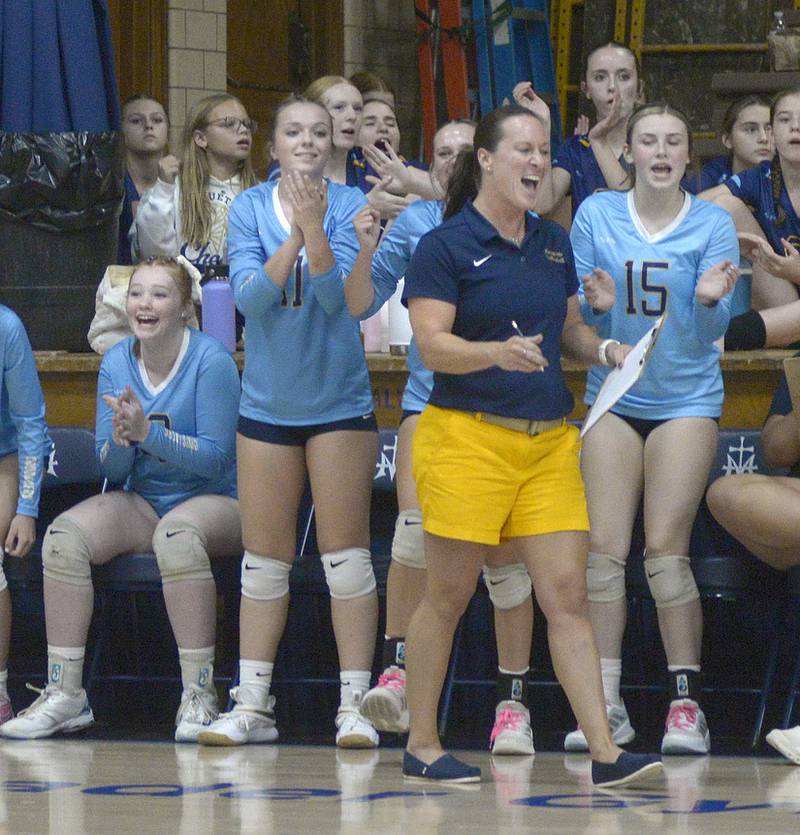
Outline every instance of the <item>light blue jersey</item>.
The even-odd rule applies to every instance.
[[[263,266],[288,238],[291,229],[278,199],[278,180],[270,181],[245,191],[235,199],[229,215],[228,244],[235,303],[246,319],[243,388],[240,412],[244,417],[271,424],[300,426],[331,422],[372,413],[374,406],[358,321],[347,312],[343,286],[359,250],[352,219],[366,202],[361,190],[328,182],[328,207],[323,224],[336,262],[327,273],[311,277],[303,248],[284,291],[267,276]]]
[[[643,376],[615,406],[614,411],[633,417],[660,420],[686,416],[719,417],[724,391],[715,341],[724,335],[730,316],[730,294],[713,307],[705,307],[694,299],[697,281],[706,269],[726,259],[738,265],[739,253],[735,229],[729,214],[719,207],[688,195],[678,215],[670,225],[652,236],[646,231],[635,210],[632,191],[597,193],[582,203],[573,224],[571,237],[579,277],[589,273],[595,267],[602,267],[616,279],[616,303],[607,314],[596,315],[581,297],[584,320],[597,327],[598,335],[634,345],[665,311],[667,317]],[[592,404],[609,369],[597,364],[590,369],[587,381],[586,403]]]
[[[0,390],[0,458],[17,453],[19,464],[18,497],[16,513],[37,518],[45,457],[50,453],[51,445],[45,422],[45,404],[31,347],[23,324],[14,312],[0,304],[0,368],[2,372],[2,386]]]
[[[160,516],[194,496],[208,494],[236,497],[235,433],[240,391],[238,371],[232,358],[217,339],[187,327],[181,352],[166,380],[154,388],[133,349],[135,340],[129,336],[104,354],[99,373],[95,442],[102,473],[112,483],[136,492],[149,502]],[[150,422],[150,430],[146,439],[134,447],[119,447],[112,439],[112,409],[102,400],[105,393],[118,398],[127,385],[131,386]]]
[[[443,217],[443,204],[439,201],[416,201],[401,212],[383,239],[373,259],[372,273],[376,296],[371,312],[379,308],[394,291],[399,280],[403,277],[420,238],[427,232],[440,224]],[[411,339],[407,361],[409,375],[400,406],[405,411],[421,412],[427,404],[433,388],[433,372],[424,367],[414,338]]]

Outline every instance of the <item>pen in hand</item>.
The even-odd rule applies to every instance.
[[[523,337],[525,336],[521,329],[515,320],[511,320],[512,327],[518,336]],[[539,366],[538,371],[543,373],[545,370],[544,366]]]

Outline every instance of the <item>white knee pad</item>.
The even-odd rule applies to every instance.
[[[601,554],[590,551],[588,555],[587,571],[586,575],[588,598],[591,602],[607,603],[616,601],[624,598],[626,594],[625,573],[625,562],[605,554]]]
[[[322,555],[322,563],[324,568],[327,584],[332,598],[343,600],[354,599],[368,594],[376,589],[376,582],[371,560],[370,550],[363,548],[351,548]]]
[[[162,583],[187,580],[213,579],[207,548],[205,533],[190,521],[179,519],[159,523],[154,533],[152,542],[162,579]]]
[[[43,540],[42,551],[43,573],[45,577],[72,585],[83,586],[91,585],[91,551],[82,528],[68,517],[60,516],[48,527]]]
[[[649,587],[657,608],[668,608],[682,605],[699,598],[699,592],[691,568],[689,556],[666,555],[661,557],[647,558],[644,562],[645,571]]]
[[[6,589],[8,585],[3,569],[4,550],[0,547],[0,591]]]
[[[416,569],[426,569],[426,564],[424,550],[424,535],[422,525],[422,513],[420,509],[416,508],[400,512],[396,521],[394,536],[392,543],[391,555],[392,559],[405,566]]]
[[[521,563],[517,563],[496,567],[487,565],[483,566],[483,575],[492,604],[496,609],[506,610],[514,608],[522,603],[531,596],[532,586],[529,574],[525,565]]]
[[[274,600],[282,598],[289,594],[289,578],[292,566],[287,562],[253,554],[249,551],[245,551],[241,566],[241,587],[243,596],[254,600]]]

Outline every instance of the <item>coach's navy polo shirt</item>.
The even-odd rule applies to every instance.
[[[462,375],[435,373],[430,403],[440,407],[537,420],[561,419],[572,411],[573,399],[564,382],[560,362],[560,341],[569,297],[577,293],[578,283],[570,241],[561,226],[528,213],[525,236],[521,248],[501,237],[493,225],[468,202],[460,212],[421,238],[405,275],[404,302],[413,297],[435,298],[457,306],[452,333],[470,341],[504,341],[515,334],[511,323],[514,319],[525,335],[544,334],[540,347],[550,364],[544,373],[508,372],[497,367]]]

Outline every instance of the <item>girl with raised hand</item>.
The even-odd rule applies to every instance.
[[[707,753],[711,738],[699,703],[702,610],[689,558],[691,530],[716,451],[723,392],[716,341],[725,333],[739,256],[735,230],[729,214],[684,192],[680,185],[691,151],[690,130],[684,115],[663,103],[638,108],[628,121],[625,158],[635,171],[635,184],[629,192],[610,191],[591,196],[580,207],[571,230],[578,274],[609,273],[616,287],[614,304],[599,303],[586,292],[582,307],[584,318],[603,340],[599,361],[588,373],[586,401],[592,404],[606,375],[603,351],[618,340],[634,344],[665,315],[658,340],[642,377],[585,435],[581,462],[591,523],[587,580],[591,619],[599,649],[606,706],[613,739],[621,745],[635,737],[620,695],[621,650],[627,610],[625,568],[638,507],[644,494],[645,570],[656,608],[667,661],[671,701],[662,743],[662,753]],[[566,751],[586,750],[586,737],[582,726],[565,738]]]
[[[573,217],[584,199],[598,190],[626,188],[629,184],[627,165],[622,155],[627,121],[635,106],[643,98],[643,88],[636,56],[628,47],[612,42],[596,48],[588,56],[584,78],[581,82],[581,91],[594,105],[597,121],[587,135],[575,135],[564,141],[553,157],[551,172],[543,181],[536,209],[539,214],[551,214],[567,195],[571,193]],[[514,88],[513,97],[518,104],[535,110],[541,117],[549,119],[549,109],[534,93],[530,83],[522,82]]]
[[[158,181],[159,163],[167,147],[169,121],[163,105],[157,100],[145,94],[136,94],[126,99],[122,106],[122,132],[125,150],[125,161],[124,200],[119,222],[119,240],[117,264],[132,264],[129,234],[142,195]]]
[[[183,691],[176,719],[175,741],[190,742],[217,716],[217,698],[213,682],[217,598],[209,559],[241,554],[241,534],[235,482],[235,420],[239,399],[239,378],[235,364],[220,342],[186,325],[191,312],[192,280],[187,269],[173,258],[157,257],[137,266],[130,279],[126,309],[133,333],[104,354],[98,379],[96,446],[102,474],[120,488],[89,498],[58,516],[47,529],[42,548],[48,660],[47,685],[30,707],[0,728],[3,735],[14,738],[39,738],[82,729],[94,721],[82,680],[86,642],[94,605],[91,566],[105,564],[119,554],[154,551],[162,578],[166,607],[178,647]]]
[[[45,422],[45,404],[31,347],[23,324],[11,309],[0,304],[0,727],[13,717],[13,712],[7,689],[7,667],[11,630],[12,607],[7,581],[3,572],[3,557],[25,558],[36,540],[36,524],[45,459],[51,447]]]
[[[286,622],[289,600],[289,576],[296,551],[296,520],[307,477],[310,481],[316,516],[317,539],[330,592],[332,617],[339,655],[341,681],[336,740],[340,747],[376,747],[379,736],[359,712],[360,699],[369,687],[378,615],[376,587],[369,548],[369,509],[377,446],[377,431],[371,388],[357,320],[351,315],[351,272],[357,259],[360,236],[377,237],[377,222],[360,214],[365,226],[354,229],[353,218],[366,203],[361,191],[328,181],[323,175],[332,153],[333,126],[324,106],[297,96],[279,104],[273,121],[272,152],[281,173],[236,199],[230,214],[231,273],[236,304],[247,320],[243,392],[237,434],[238,478],[245,554],[242,566],[239,685],[231,692],[235,706],[199,737],[203,744],[228,745],[277,740],[270,687],[278,646]]]
[[[433,388],[433,373],[424,368],[414,339],[408,355],[409,377],[402,398],[403,411],[395,456],[399,513],[392,545],[392,554],[387,583],[387,610],[382,673],[377,684],[362,700],[362,711],[380,731],[405,733],[409,730],[405,680],[405,636],[412,615],[423,596],[426,575],[422,516],[412,473],[411,454],[413,435]],[[527,675],[529,665],[533,615],[530,579],[525,564],[515,561],[509,546],[499,549],[491,549],[483,571],[487,589],[494,606],[499,664],[495,705],[495,721],[490,738],[490,748],[494,754],[534,754],[528,702]],[[392,293],[404,275],[420,237],[442,223],[444,201],[417,201],[403,211],[383,238],[371,264],[376,291],[373,306]],[[431,178],[446,189],[458,153],[472,148],[475,123],[463,119],[445,124],[434,136]]]
[[[227,237],[228,213],[234,197],[257,182],[251,161],[252,139],[257,127],[238,98],[224,93],[206,97],[197,102],[189,115],[182,139],[182,161],[169,154],[159,161],[157,182],[142,196],[131,231],[131,246],[135,260],[160,255],[172,256],[183,255],[202,273],[209,267],[227,263]]]

